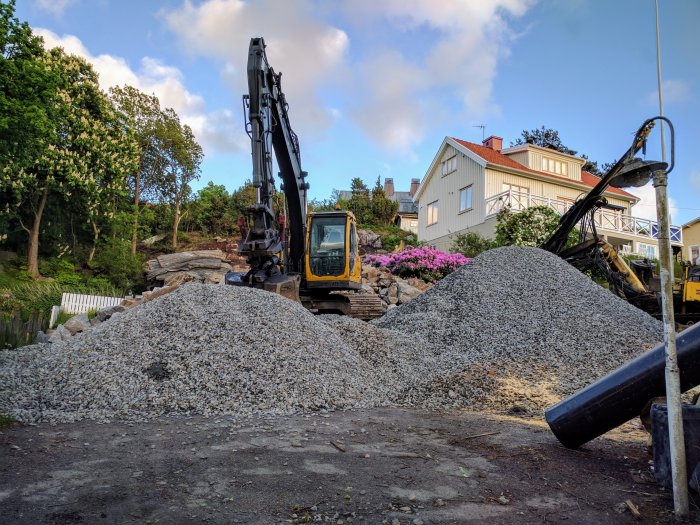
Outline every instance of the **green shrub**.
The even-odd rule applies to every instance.
[[[98,276],[106,278],[116,288],[124,292],[131,290],[140,292],[144,287],[143,258],[141,254],[131,255],[130,242],[117,239],[109,239],[99,247],[95,256],[90,266]]]
[[[475,232],[470,232],[466,233],[461,233],[456,235],[452,244],[450,251],[453,253],[460,253],[469,258],[473,258],[481,253],[489,250],[498,247],[498,243],[494,240],[486,238]]]
[[[77,270],[74,263],[70,259],[59,257],[54,257],[47,259],[39,260],[39,269],[42,276],[56,279],[59,283],[67,285],[80,285],[85,283],[84,278]]]
[[[397,246],[399,246],[402,240],[399,236],[393,235],[388,235],[382,239],[382,244],[383,248],[389,251],[393,251]]]
[[[497,216],[496,241],[500,246],[523,246],[538,247],[552,235],[559,226],[560,216],[552,209],[546,206],[532,206],[516,213],[509,208],[502,209]],[[578,238],[578,232],[574,229],[570,234],[569,243],[575,243]]]

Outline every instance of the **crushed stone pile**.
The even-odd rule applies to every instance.
[[[401,332],[419,334],[435,352],[432,377],[423,384],[423,404],[427,406],[456,406],[479,407],[531,412],[540,410],[586,386],[663,340],[662,323],[604,289],[557,256],[540,249],[520,247],[503,247],[483,253],[468,264],[446,277],[430,290],[373,322],[376,326]]]
[[[508,247],[486,252],[424,293],[370,323],[333,315],[313,316],[300,305],[276,295],[256,289],[189,283],[169,294],[129,310],[69,340],[0,352],[0,412],[24,422],[65,422],[85,418],[138,420],[164,414],[278,415],[306,411],[393,406],[511,410],[534,414],[595,380],[662,340],[661,323],[603,289],[559,258],[540,249]]]
[[[172,293],[131,309],[69,340],[54,344],[43,344],[0,353],[0,412],[26,422],[40,421],[63,422],[85,418],[104,420],[115,418],[136,420],[167,413],[202,414],[286,414],[300,411],[373,406],[385,399],[384,388],[367,390],[367,384],[380,385],[376,371],[351,348],[302,306],[275,294],[248,288],[188,283]]]

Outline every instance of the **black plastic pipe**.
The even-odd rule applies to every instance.
[[[663,343],[653,349],[626,364],[592,384],[546,410],[545,417],[553,433],[562,444],[569,448],[576,448],[595,438],[640,415],[650,399],[665,395],[665,348]],[[685,391],[700,384],[700,324],[692,326],[678,334],[676,342],[681,384],[681,390]]]

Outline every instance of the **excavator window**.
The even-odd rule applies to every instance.
[[[314,217],[311,224],[309,253],[310,267],[311,273],[317,276],[339,276],[344,273],[346,257],[345,252],[345,235],[346,221],[344,216],[337,217]]]

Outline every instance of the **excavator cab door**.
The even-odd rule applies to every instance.
[[[358,251],[359,247],[356,220],[352,212],[339,210],[327,212],[317,212],[308,215],[307,222],[306,267],[306,287],[311,288],[319,288],[340,290],[361,289],[361,262]]]
[[[317,215],[312,217],[310,224],[308,253],[309,261],[309,271],[312,277],[342,277],[345,273],[348,260],[346,245],[346,217],[342,215],[333,215],[329,216]]]

